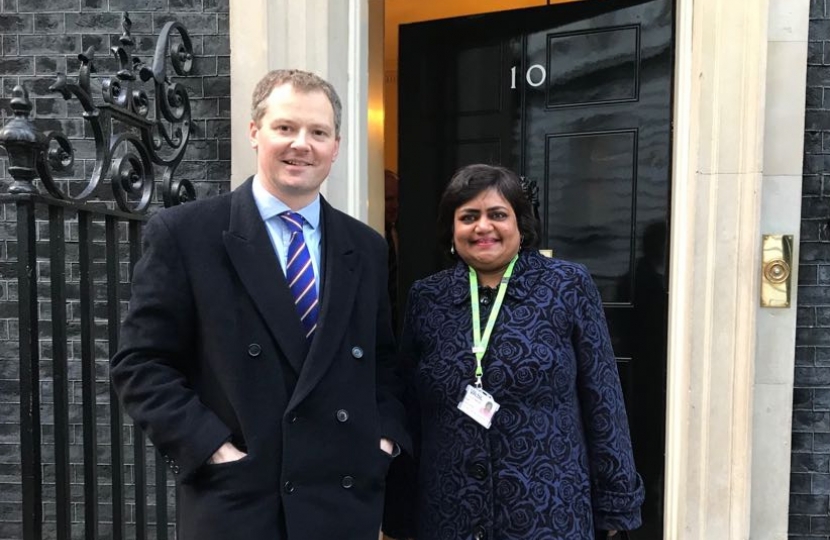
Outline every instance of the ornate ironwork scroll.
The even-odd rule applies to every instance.
[[[9,153],[9,172],[14,179],[9,193],[39,193],[32,180],[39,178],[50,195],[59,199],[83,202],[97,195],[105,179],[109,177],[114,201],[123,212],[144,214],[152,200],[155,184],[154,165],[162,171],[162,198],[165,206],[172,206],[196,198],[192,182],[172,177],[184,154],[191,132],[191,110],[187,91],[182,85],[172,82],[167,73],[168,54],[174,71],[179,76],[187,75],[192,68],[193,50],[190,38],[184,26],[175,21],[167,22],[159,34],[152,65],[146,64],[132,54],[135,44],[131,35],[129,13],[124,13],[119,45],[110,48],[118,63],[117,73],[101,82],[102,103],[96,106],[91,86],[91,74],[95,71],[93,47],[78,56],[81,63],[77,82],[70,82],[65,75],[59,74],[50,89],[61,94],[65,100],[78,99],[93,134],[96,152],[94,171],[79,195],[72,195],[62,190],[52,173],[69,170],[74,162],[74,150],[67,136],[55,131],[39,132],[29,118],[32,107],[27,91],[21,86],[15,87],[11,106],[15,117],[0,131],[0,143]],[[153,101],[143,87],[146,82],[155,88]],[[172,35],[178,33],[179,43],[172,47]],[[152,102],[155,107],[154,119],[149,115]],[[114,129],[119,122],[125,129]]]

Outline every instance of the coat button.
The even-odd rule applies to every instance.
[[[485,540],[486,538],[486,532],[485,528],[481,526],[478,526],[474,528],[473,533],[473,538],[476,540]]]
[[[342,423],[346,422],[349,418],[349,413],[345,409],[341,409],[336,412],[336,417],[338,421]]]
[[[344,476],[341,482],[342,487],[346,489],[348,489],[352,488],[354,484],[354,480],[353,477],[349,476]]]
[[[354,358],[356,359],[360,359],[363,357],[364,353],[363,349],[360,347],[356,346],[351,349],[351,353]]]
[[[288,415],[287,420],[288,422],[293,424],[297,421],[298,417],[297,413],[295,411],[291,411]]]
[[[248,346],[248,352],[249,356],[254,357],[256,357],[260,355],[262,350],[260,345],[256,343],[253,343]]]
[[[484,480],[487,476],[487,469],[485,465],[480,462],[476,462],[471,466],[469,470],[471,475],[478,480]]]
[[[284,492],[288,494],[290,494],[294,492],[295,488],[292,482],[288,481],[287,480],[284,484]]]
[[[171,468],[172,472],[177,475],[180,473],[180,467],[177,465],[173,465]]]

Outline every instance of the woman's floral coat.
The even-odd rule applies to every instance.
[[[580,265],[545,257],[532,250],[520,254],[485,357],[483,385],[501,406],[488,431],[456,408],[467,385],[474,381],[475,360],[473,355],[468,268],[462,263],[414,284],[410,292],[401,346],[411,383],[414,425],[418,439],[418,540],[496,539],[501,540],[594,540],[594,530],[638,528],[643,494],[642,482],[635,470],[625,409],[615,360],[598,291],[586,269]],[[489,309],[483,305],[482,332]]]

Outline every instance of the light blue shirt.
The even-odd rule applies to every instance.
[[[287,255],[291,237],[291,231],[279,215],[284,212],[291,210],[286,204],[271,194],[262,185],[256,175],[253,182],[253,195],[256,205],[265,224],[272,244],[284,273],[287,262]],[[321,238],[320,223],[321,207],[319,193],[312,203],[301,209],[294,211],[304,217],[303,233],[310,256],[315,275],[315,287],[319,298],[321,279],[320,265],[321,253]]]

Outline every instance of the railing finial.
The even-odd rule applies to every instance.
[[[14,116],[0,131],[0,145],[6,149],[9,157],[9,174],[15,179],[8,191],[15,194],[28,193],[38,193],[38,189],[33,185],[33,180],[38,177],[37,168],[37,161],[40,155],[46,147],[46,138],[34,125],[29,117],[32,107],[27,90],[22,85],[18,85],[14,88],[11,103]]]

